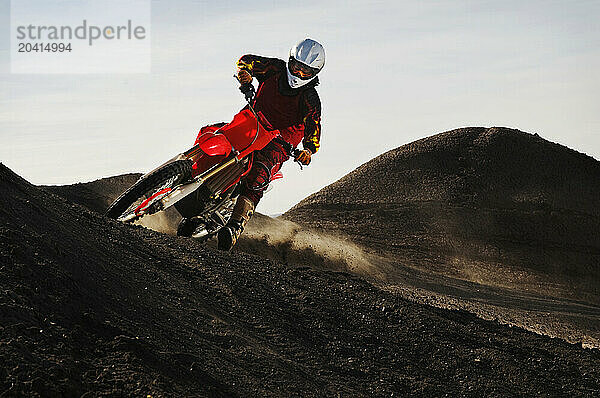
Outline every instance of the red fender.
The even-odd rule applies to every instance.
[[[221,155],[228,156],[231,152],[232,148],[231,144],[224,135],[220,134],[203,134],[197,141],[200,148],[203,152],[210,156],[217,156]]]

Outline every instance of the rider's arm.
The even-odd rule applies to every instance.
[[[316,90],[312,89],[306,91],[303,97],[304,119],[304,132],[303,147],[310,150],[313,154],[317,152],[320,146],[321,124],[321,103]]]
[[[259,82],[260,83],[275,73],[281,70],[282,66],[285,67],[285,62],[276,58],[271,58],[248,54],[243,56],[238,60],[237,65],[238,69],[245,70],[249,72],[251,76],[256,77]]]

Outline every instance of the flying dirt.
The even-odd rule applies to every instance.
[[[6,396],[150,395],[155,396],[333,396],[600,396],[600,351],[528,331],[497,315],[500,295],[508,308],[515,303],[570,305],[592,320],[597,307],[592,301],[568,299],[563,285],[554,298],[539,292],[509,296],[507,288],[487,279],[478,283],[449,271],[443,255],[439,267],[429,270],[396,245],[389,251],[380,250],[383,244],[364,244],[381,232],[365,217],[369,231],[344,233],[358,205],[338,206],[339,218],[334,219],[324,206],[322,224],[310,221],[315,230],[289,220],[315,197],[303,202],[282,220],[257,216],[235,253],[223,253],[192,240],[110,220],[100,215],[112,198],[95,201],[93,190],[103,185],[129,185],[137,176],[121,177],[85,184],[86,195],[67,187],[34,187],[4,166],[0,166],[0,362],[0,390]],[[415,247],[411,253],[425,253],[425,247]],[[485,320],[461,308],[475,312],[494,320]],[[485,301],[496,294],[492,305]]]

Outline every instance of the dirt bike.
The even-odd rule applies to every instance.
[[[144,175],[112,203],[106,212],[106,216],[124,222],[131,223],[144,217],[167,209],[173,206],[183,216],[183,222],[179,226],[177,235],[192,236],[201,240],[206,240],[217,233],[219,229],[227,223],[239,192],[240,181],[248,174],[253,164],[253,153],[263,148],[278,135],[278,130],[270,131],[265,129],[253,107],[255,91],[251,84],[244,84],[239,87],[246,99],[248,105],[233,117],[231,123],[209,126],[200,131],[192,148],[176,156],[157,168]],[[301,151],[285,146],[289,155],[295,159]],[[267,183],[282,176],[278,172]]]

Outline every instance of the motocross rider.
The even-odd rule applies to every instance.
[[[253,106],[266,130],[278,130],[280,134],[262,149],[254,154],[254,162],[251,170],[244,180],[230,219],[218,232],[218,247],[222,250],[230,250],[235,244],[254,212],[256,206],[262,197],[273,175],[278,172],[284,162],[289,159],[292,149],[302,142],[303,149],[295,159],[304,165],[309,165],[312,156],[318,151],[321,131],[321,103],[315,87],[320,83],[317,76],[325,64],[325,54],[323,46],[314,40],[306,38],[291,48],[288,61],[254,55],[243,55],[237,63],[237,76],[242,86],[250,84],[255,77],[259,83]]]

